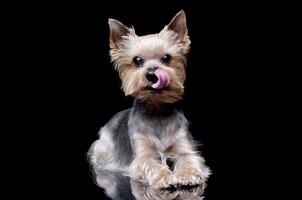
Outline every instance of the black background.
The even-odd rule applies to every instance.
[[[15,14],[6,15],[17,20],[9,26],[13,28],[10,48],[17,51],[12,61],[11,68],[15,81],[8,82],[13,89],[9,90],[12,97],[10,115],[18,120],[11,128],[15,143],[19,147],[11,158],[18,163],[15,167],[19,178],[11,178],[13,187],[25,189],[23,193],[42,198],[48,196],[55,198],[105,199],[101,189],[97,188],[93,182],[86,159],[86,152],[93,141],[97,139],[97,131],[117,112],[131,106],[133,99],[124,96],[120,88],[120,81],[110,62],[108,41],[109,37],[108,18],[118,19],[128,26],[133,25],[138,35],[159,32],[181,8],[185,10],[192,46],[188,62],[186,87],[184,99],[181,103],[186,116],[192,124],[190,129],[196,139],[202,142],[201,150],[213,173],[209,181],[206,196],[206,200],[223,199],[238,199],[257,198],[261,192],[259,185],[259,171],[267,172],[260,161],[259,152],[265,140],[269,135],[268,126],[272,103],[267,97],[272,90],[271,85],[265,81],[268,71],[266,58],[270,41],[269,28],[274,21],[262,4],[218,3],[195,3],[188,1],[122,1],[107,1],[96,4],[86,2],[72,3],[27,4],[15,6]]]

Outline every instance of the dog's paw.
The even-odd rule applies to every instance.
[[[202,171],[197,169],[184,169],[179,171],[178,171],[176,175],[177,182],[177,186],[179,187],[184,186],[195,186],[200,185],[204,183],[204,177]]]
[[[150,185],[156,190],[160,190],[171,189],[177,184],[177,180],[174,174],[168,170],[162,170],[154,177],[153,181],[151,181]]]

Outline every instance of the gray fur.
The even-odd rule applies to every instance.
[[[133,107],[129,109],[120,112],[115,115],[105,126],[110,133],[111,133],[115,148],[116,161],[125,166],[129,165],[133,159],[133,153],[131,145],[131,135],[134,133],[149,134],[161,141],[165,139],[173,137],[173,133],[175,133],[181,128],[187,130],[187,126],[188,122],[183,114],[183,112],[174,105],[170,105],[165,109],[163,109],[159,112],[155,112],[151,109],[149,110],[146,104],[141,102],[135,101]],[[166,149],[158,149],[163,151]],[[190,136],[189,132],[188,134],[189,138]]]
[[[133,158],[133,156],[129,134],[128,122],[129,120],[130,109],[127,109],[116,114],[106,125],[107,129],[109,130],[112,135],[112,139],[114,143],[115,149],[115,156],[117,156],[117,161],[122,165],[130,165],[131,162]]]
[[[135,100],[133,107],[118,113],[100,130],[100,137],[104,134],[108,134],[101,143],[97,144],[105,147],[105,151],[109,153],[108,157],[104,160],[99,162],[94,162],[92,161],[95,157],[94,147],[96,143],[93,144],[90,150],[89,154],[96,177],[97,183],[103,188],[110,197],[117,200],[122,198],[130,190],[129,181],[129,168],[135,157],[132,147],[132,138],[137,136],[137,134],[142,134],[153,140],[158,153],[158,157],[157,161],[163,165],[168,167],[173,172],[178,155],[171,152],[167,151],[175,141],[175,139],[180,130],[187,135],[184,136],[190,141],[193,150],[195,145],[192,136],[188,130],[188,123],[182,111],[178,108],[177,104],[173,104],[162,106],[158,111],[146,103]],[[108,152],[107,149],[106,143],[112,143],[113,147],[108,146]],[[127,199],[132,199],[134,196],[128,196]],[[204,169],[208,170],[205,166]],[[207,178],[208,174],[204,177]]]
[[[92,146],[89,152],[89,157],[96,176],[96,181],[100,187],[104,188],[106,193],[114,199],[120,199],[123,194],[118,192],[126,182],[127,174],[133,180],[149,185],[156,190],[172,186],[177,187],[181,185],[204,185],[211,172],[204,163],[204,159],[196,152],[194,141],[188,129],[188,123],[182,112],[178,107],[177,103],[182,97],[184,90],[183,84],[185,80],[185,69],[186,55],[190,48],[190,41],[186,25],[186,19],[184,11],[180,11],[160,33],[140,37],[135,34],[134,29],[129,29],[119,22],[113,19],[109,19],[110,31],[110,52],[111,58],[122,79],[122,87],[126,96],[130,95],[136,98],[133,107],[118,113],[100,130],[100,137]],[[158,67],[162,74],[157,83],[168,88],[156,87],[146,77],[146,68],[154,66]],[[128,71],[129,60],[141,54],[146,58],[145,66]],[[175,58],[171,63],[162,62],[162,58],[166,53]],[[120,35],[119,29],[126,30]],[[121,41],[115,40],[117,35]]]
[[[129,120],[128,124],[130,128],[130,133],[134,133],[150,134],[157,137],[159,139],[165,138],[173,136],[173,133],[176,133],[178,129],[182,128],[187,129],[187,121],[184,116],[182,112],[178,109],[177,109],[175,105],[169,105],[165,108],[161,108],[161,110],[155,113],[154,110],[148,109],[147,105],[144,103],[136,101],[133,108],[131,110],[131,116]]]

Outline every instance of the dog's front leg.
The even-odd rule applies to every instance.
[[[204,165],[204,160],[194,149],[192,145],[192,144],[187,137],[188,136],[183,136],[175,142],[175,143],[172,147],[172,152],[176,154],[178,158],[175,163],[174,169],[175,175],[176,173],[177,183],[180,185],[199,185],[205,183],[205,182],[210,174],[210,171],[208,167]]]
[[[159,159],[159,153],[156,148],[156,145],[152,142],[148,136],[141,135],[137,135],[132,138],[132,146],[134,153],[134,159],[130,167],[130,177],[135,180],[148,184],[156,189],[167,188],[172,185],[176,184],[176,179],[174,174],[169,170],[167,166],[163,165]]]

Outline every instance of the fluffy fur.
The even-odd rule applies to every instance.
[[[133,107],[117,114],[101,129],[99,138],[92,146],[89,152],[89,158],[95,173],[98,185],[104,188],[109,196],[113,198],[119,185],[113,179],[120,176],[112,175],[117,173],[146,185],[154,190],[185,185],[202,185],[202,190],[211,171],[205,164],[204,160],[196,150],[195,144],[188,130],[188,123],[182,112],[175,103],[181,99],[184,91],[186,56],[190,47],[190,43],[186,23],[185,13],[181,10],[164,29],[157,34],[142,36],[137,36],[133,28],[128,28],[117,20],[109,19],[110,33],[110,55],[122,81],[122,88],[125,94],[133,96],[135,100]],[[170,84],[162,89],[151,89],[152,82],[145,75],[153,68],[163,70],[170,78]],[[138,56],[144,61],[140,66],[136,66],[132,59]],[[166,55],[171,55],[171,62],[167,63],[161,59]],[[109,188],[108,183],[113,183]]]
[[[134,96],[139,99],[149,102],[154,105],[160,103],[173,103],[181,99],[184,90],[183,86],[185,79],[185,72],[186,56],[189,51],[190,45],[189,35],[185,34],[183,38],[179,38],[177,33],[171,30],[171,26],[167,25],[160,33],[143,36],[140,37],[136,35],[134,29],[125,27],[126,34],[128,35],[122,36],[122,40],[118,43],[114,40],[111,32],[110,47],[111,47],[110,54],[116,70],[118,70],[122,81],[122,88],[125,94]],[[144,75],[149,66],[156,66],[161,68],[167,72],[171,78],[171,82],[168,88],[160,93],[154,93],[150,90],[146,90],[148,83],[144,77]],[[132,58],[135,56],[140,56],[146,60],[143,67],[138,68],[133,67]],[[169,65],[174,67],[169,67],[160,62],[160,58],[166,54],[170,54],[173,58],[171,64]],[[108,24],[116,23],[116,20],[110,20]]]

